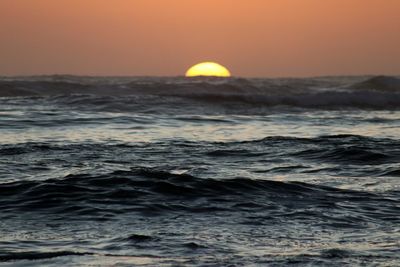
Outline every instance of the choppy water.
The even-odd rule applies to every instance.
[[[79,265],[94,266],[284,266],[288,265],[327,266],[398,266],[400,262],[400,81],[394,77],[343,77],[304,79],[263,79],[101,78],[65,76],[0,78],[0,265],[75,266]]]

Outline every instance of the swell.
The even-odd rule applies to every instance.
[[[4,97],[29,96],[63,96],[51,100],[60,103],[84,106],[101,107],[105,110],[115,108],[122,110],[129,110],[134,105],[140,103],[136,108],[138,109],[147,104],[182,105],[189,100],[193,106],[197,102],[204,103],[215,106],[220,106],[224,104],[236,104],[266,107],[282,106],[325,109],[342,107],[349,108],[396,109],[400,107],[400,78],[379,76],[377,77],[345,79],[335,78],[318,79],[314,78],[294,79],[216,79],[204,78],[196,79],[174,78],[141,78],[121,79],[101,78],[97,80],[86,78],[43,80],[38,79],[30,80],[18,79],[14,80],[0,79],[0,96]]]
[[[400,140],[389,138],[378,138],[355,135],[330,135],[308,138],[278,136],[268,137],[257,140],[233,142],[199,142],[183,140],[160,141],[149,144],[145,143],[120,143],[106,144],[98,143],[66,144],[49,142],[45,143],[28,143],[0,145],[0,159],[9,160],[18,157],[23,157],[30,161],[38,156],[49,154],[60,159],[76,161],[81,157],[83,161],[94,158],[93,153],[97,153],[97,159],[101,158],[118,162],[114,155],[126,155],[118,159],[122,162],[130,162],[132,158],[141,157],[142,153],[147,156],[150,150],[156,159],[161,159],[166,154],[184,155],[197,158],[201,161],[208,160],[218,160],[229,161],[238,159],[255,161],[267,159],[297,159],[310,161],[318,164],[322,162],[339,164],[340,166],[355,165],[365,166],[372,165],[380,165],[385,169],[373,174],[381,176],[383,171],[395,176],[397,170],[387,164],[397,164],[400,160]],[[55,160],[49,159],[46,164],[53,164]],[[131,155],[133,150],[136,155]],[[173,148],[172,154],[169,148]]]
[[[213,212],[231,212],[258,211],[289,208],[293,211],[300,211],[311,208],[310,215],[324,211],[349,212],[359,214],[377,220],[383,219],[394,220],[393,214],[399,211],[399,200],[361,191],[344,190],[332,187],[308,184],[301,182],[285,182],[266,180],[256,180],[245,178],[238,178],[222,180],[198,178],[187,174],[175,174],[161,170],[145,168],[135,168],[128,171],[121,170],[101,175],[80,174],[67,176],[62,179],[51,179],[43,181],[24,181],[5,184],[0,184],[0,206],[3,216],[14,214],[18,211],[29,212],[41,212],[69,216],[100,218],[108,218],[120,213],[135,212],[150,214],[167,214],[185,212],[205,212],[209,214]],[[282,213],[278,216],[298,216],[298,212]]]
[[[396,78],[397,77],[383,76],[377,76],[368,79],[364,81],[351,85],[350,88],[357,89],[361,89],[385,91],[399,91],[400,89],[400,79]]]
[[[279,136],[268,137],[258,140],[239,142],[234,142],[229,145],[224,145],[224,149],[215,150],[208,152],[208,155],[215,157],[235,156],[248,157],[252,157],[259,156],[263,157],[268,156],[270,148],[280,148],[280,153],[275,155],[285,158],[289,157],[294,158],[298,158],[320,163],[321,162],[351,165],[381,165],[398,163],[400,160],[400,143],[397,139],[381,138],[377,138],[355,135],[329,135],[310,138],[303,138]],[[234,148],[228,149],[229,146]]]

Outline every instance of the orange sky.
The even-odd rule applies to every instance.
[[[400,0],[183,0],[0,0],[0,75],[61,74],[108,75],[183,75],[188,67],[200,61],[216,61],[226,66],[237,76],[305,76],[355,74],[400,74]]]

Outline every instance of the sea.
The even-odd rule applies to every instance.
[[[0,77],[0,266],[357,266],[400,266],[400,76],[356,76],[301,78],[125,77],[88,77],[64,75],[25,77]]]

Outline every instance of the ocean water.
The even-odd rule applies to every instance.
[[[299,79],[183,78],[42,76],[38,77],[0,77],[0,265],[5,266],[366,266],[400,266],[400,80],[396,77],[330,77]]]

